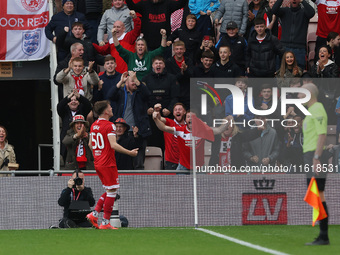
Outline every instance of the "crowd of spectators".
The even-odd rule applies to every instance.
[[[94,6],[102,8],[103,1],[88,0],[84,1],[62,0],[61,6],[62,10],[54,15],[45,30],[46,36],[56,44],[58,65],[54,81],[59,87],[59,97],[58,112],[62,120],[61,140],[70,141],[77,135],[73,118],[79,114],[84,116],[83,130],[97,118],[92,111],[92,105],[98,100],[109,100],[115,114],[110,120],[118,125],[117,134],[122,144],[133,144],[139,147],[138,155],[128,167],[135,169],[144,169],[145,147],[150,146],[160,146],[166,155],[166,168],[174,169],[179,162],[172,162],[179,157],[174,140],[180,139],[189,121],[184,115],[190,113],[190,91],[197,89],[190,82],[190,78],[235,78],[233,84],[243,91],[245,114],[241,116],[233,114],[233,96],[226,94],[219,105],[219,117],[229,116],[237,122],[258,118],[265,127],[251,133],[246,127],[227,128],[217,140],[229,151],[231,146],[237,146],[236,164],[286,164],[300,161],[286,155],[298,155],[291,150],[300,151],[302,142],[301,123],[304,117],[294,106],[287,107],[285,115],[276,112],[266,118],[252,114],[247,103],[253,101],[256,109],[265,110],[271,107],[273,95],[280,99],[280,94],[273,93],[273,87],[300,87],[304,81],[295,78],[339,78],[339,66],[340,22],[328,22],[331,14],[321,8],[329,3],[322,0],[315,0],[319,15],[315,65],[307,71],[306,55],[308,23],[315,13],[313,6],[304,0],[290,0],[289,5],[282,7],[283,0],[222,1],[192,0],[153,0],[147,1],[115,0],[100,15]],[[320,101],[327,105],[328,113],[337,116],[335,106],[340,93],[335,86],[324,87],[322,82],[316,82],[320,92]],[[268,125],[266,119],[273,117],[280,119],[294,119],[300,126],[286,128]],[[214,143],[212,161],[231,165],[233,160]],[[171,14],[181,9],[181,26],[173,31]],[[273,78],[271,84],[254,84],[253,78]],[[61,151],[65,161],[68,156],[67,148],[74,148],[66,142]],[[248,99],[248,87],[253,87],[253,98]],[[219,32],[214,30],[214,25],[221,24]],[[164,130],[170,131],[172,138],[165,134]],[[292,93],[286,96],[297,98],[296,94]],[[216,159],[218,150],[222,158]],[[104,71],[100,72],[99,66],[103,66]],[[167,152],[170,148],[177,153]],[[339,19],[340,13],[333,14]],[[128,164],[121,164],[125,169]]]

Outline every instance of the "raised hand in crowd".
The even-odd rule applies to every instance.
[[[119,88],[124,87],[125,83],[128,78],[129,74],[127,70],[126,72],[125,72],[121,75],[121,79],[120,80],[117,84],[117,86],[116,84],[117,88]]]
[[[251,161],[257,164],[259,161],[259,160],[258,156],[252,156],[250,159]]]
[[[74,87],[73,94],[78,100],[80,97],[79,91],[75,88]]]
[[[88,70],[88,72],[92,72],[93,70],[93,68],[95,61],[89,61]]]
[[[248,10],[248,20],[251,21],[255,18],[254,12],[253,14],[252,11]]]
[[[162,105],[159,103],[158,103],[154,105],[154,111],[159,112],[160,112],[161,108],[162,110]]]
[[[271,160],[267,157],[268,158],[263,158],[262,161],[263,166],[264,165],[268,165],[270,161]]]

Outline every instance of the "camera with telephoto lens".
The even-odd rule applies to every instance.
[[[76,178],[73,179],[73,180],[75,184],[74,183],[74,188],[75,188],[77,184],[79,186],[83,184],[83,180],[79,177],[78,172],[78,170],[76,170]]]

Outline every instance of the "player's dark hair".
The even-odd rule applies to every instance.
[[[101,115],[108,106],[111,103],[107,100],[102,100],[104,101],[98,101],[94,104],[93,109],[94,112],[99,116]]]

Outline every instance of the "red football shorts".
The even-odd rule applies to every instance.
[[[95,167],[97,173],[105,189],[117,189],[119,188],[119,184],[118,171],[117,167]]]

